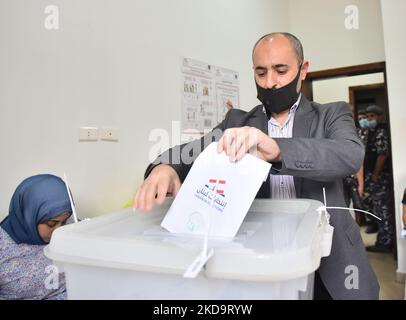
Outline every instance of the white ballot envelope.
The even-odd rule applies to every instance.
[[[231,238],[235,236],[257,193],[262,184],[267,178],[270,170],[271,164],[247,153],[239,162],[231,162],[223,151],[220,155],[217,151],[217,142],[213,142],[198,156],[161,224],[162,227],[173,233],[185,234],[204,235],[208,233],[210,237]]]

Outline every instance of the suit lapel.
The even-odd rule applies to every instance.
[[[268,135],[268,119],[266,115],[263,110],[263,109],[262,105],[256,109],[254,113],[249,117],[246,125],[248,126],[255,127],[263,132]],[[269,198],[271,193],[270,186],[270,178],[268,174],[267,180],[263,183],[256,196],[258,198]]]
[[[292,137],[310,137],[310,130],[313,119],[312,108],[309,101],[305,98],[303,94],[302,95],[301,100],[295,114]],[[300,199],[302,192],[302,184],[303,180],[302,178],[294,177],[294,181],[296,193],[296,197]]]
[[[297,109],[295,115],[293,130],[293,137],[310,137],[310,127],[313,120],[313,110],[309,101],[302,95],[301,99]],[[253,112],[246,115],[247,119],[244,124],[245,125],[255,127],[268,134],[268,119],[265,113],[264,113],[262,105],[254,109]]]
[[[300,102],[295,114],[292,137],[310,137],[310,130],[313,119],[313,110],[309,101],[302,95]],[[255,127],[268,135],[268,119],[263,111],[262,106],[256,109],[254,113],[249,116],[245,125]],[[268,175],[267,181],[263,183],[256,197],[263,198],[269,198],[271,194],[270,185],[270,179]],[[303,179],[301,178],[294,177],[294,181],[296,193],[297,197],[300,198],[303,191],[301,190]]]
[[[252,127],[255,127],[265,133],[268,134],[268,121],[267,117],[264,112],[262,106],[258,106],[253,114],[249,115],[248,116],[247,122],[245,125]]]

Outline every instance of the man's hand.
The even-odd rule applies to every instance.
[[[374,171],[371,180],[376,183],[380,180],[381,171],[382,172],[387,158],[387,154],[379,154],[376,160],[375,165]]]
[[[147,179],[143,183],[136,193],[134,200],[134,208],[141,211],[148,211],[152,210],[154,199],[157,198],[157,204],[161,205],[165,199],[167,193],[171,193],[175,197],[178,192],[180,188],[181,184],[179,177],[175,170],[171,166],[164,164],[160,164],[152,170]]]
[[[377,174],[374,173],[371,178],[372,181],[376,183],[380,180],[379,179],[380,175],[378,174]]]
[[[358,184],[357,191],[360,197],[362,198],[364,195],[364,186],[360,184]]]
[[[224,151],[231,161],[240,161],[247,152],[259,158],[266,161],[280,160],[280,150],[275,140],[271,138],[260,130],[254,127],[244,126],[246,127],[227,129],[219,141],[217,150],[219,154]]]

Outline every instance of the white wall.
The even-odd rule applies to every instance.
[[[19,182],[27,176],[44,172],[62,175],[66,170],[80,216],[91,216],[120,209],[133,195],[143,176],[148,160],[148,150],[154,143],[148,141],[149,131],[154,128],[170,129],[171,121],[180,119],[180,75],[179,56],[185,56],[236,70],[240,73],[240,99],[242,108],[249,109],[258,103],[252,74],[251,49],[258,36],[271,31],[288,29],[289,3],[282,0],[204,0],[158,0],[140,1],[58,0],[46,1],[0,0],[0,9],[0,219],[6,215],[12,193]],[[114,126],[122,129],[119,142],[78,143],[78,127],[89,126]],[[59,7],[60,29],[51,31],[44,29],[44,9],[49,3]]]
[[[313,97],[314,101],[321,103],[327,103],[333,101],[344,101],[349,102],[349,87],[353,86],[373,84],[380,83],[384,83],[384,78],[383,73],[376,73],[372,74],[338,78],[323,80],[318,80],[313,82]]]
[[[290,0],[290,16],[291,32],[300,38],[304,46],[305,56],[310,62],[310,71],[322,70],[326,69],[381,61],[385,60],[383,45],[382,22],[381,17],[380,4],[379,0],[335,0],[331,1],[321,0]],[[347,5],[353,5],[357,6],[359,14],[359,30],[352,29],[348,30],[343,23],[348,15],[344,11]]]
[[[406,49],[406,39],[404,35],[404,30],[406,30],[406,21],[403,16],[406,11],[406,2],[403,0],[381,0],[383,24],[387,74],[388,90],[388,97],[390,109],[390,117],[392,136],[393,162],[393,169],[395,193],[397,226],[398,235],[398,271],[406,274],[406,243],[405,239],[401,239],[399,235],[401,216],[400,204],[406,183],[406,152],[405,145],[406,129],[405,125],[406,121],[405,102],[405,91],[404,82],[406,71],[405,55]]]

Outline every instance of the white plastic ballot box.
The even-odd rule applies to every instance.
[[[135,212],[131,209],[113,213],[59,228],[53,234],[50,244],[44,248],[46,256],[53,260],[59,271],[65,273],[68,299],[236,299],[312,299],[314,271],[319,267],[321,258],[330,255],[333,229],[329,224],[328,214],[321,210],[323,203],[312,200],[255,200],[245,218],[236,236],[231,239],[209,238],[208,249],[214,248],[214,254],[196,278],[184,278],[183,273],[202,250],[203,237],[172,234],[159,226],[171,203],[172,199],[167,199],[162,206],[149,213]]]

